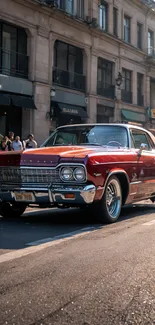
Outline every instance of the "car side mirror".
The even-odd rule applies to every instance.
[[[148,145],[144,143],[141,143],[140,148],[138,152],[139,157],[140,156],[142,152],[142,151],[147,150],[148,150]]]

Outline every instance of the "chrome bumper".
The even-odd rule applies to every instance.
[[[78,205],[89,204],[93,202],[97,193],[98,189],[94,185],[88,185],[78,188],[75,187],[57,188],[44,189],[40,188],[36,189],[30,188],[31,189],[25,188],[19,188],[8,191],[0,191],[0,200],[3,202],[18,202],[20,201],[16,199],[16,194],[19,193],[23,194],[26,193],[30,193],[32,194],[34,199],[30,201],[27,198],[26,202],[24,199],[19,202],[24,202],[28,204],[39,204],[37,205],[46,204],[51,204],[55,205],[59,204]],[[102,188],[99,188],[100,192]]]

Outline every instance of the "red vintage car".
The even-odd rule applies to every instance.
[[[150,198],[153,202],[155,199],[155,138],[150,132],[142,128],[126,124],[83,124],[79,125],[69,125],[57,128],[54,132],[39,149],[30,149],[23,152],[0,152],[0,214],[5,217],[9,216],[20,216],[25,210],[27,206],[37,207],[50,207],[54,206],[59,208],[78,207],[93,211],[96,218],[102,222],[115,222],[119,216],[123,205]]]

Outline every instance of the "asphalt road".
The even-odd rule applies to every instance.
[[[148,203],[123,208],[121,217],[116,224],[103,226],[96,223],[79,210],[56,211],[58,210],[35,212],[28,211],[21,219],[9,220],[0,219],[0,325],[65,325],[69,324],[82,325],[120,325],[133,324],[150,325],[155,324],[155,216],[155,205]]]

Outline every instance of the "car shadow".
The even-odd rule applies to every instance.
[[[36,243],[39,239],[41,244],[41,240],[47,239],[52,240],[57,240],[61,238],[65,238],[73,236],[76,233],[81,233],[85,231],[89,230],[89,232],[105,227],[106,225],[97,222],[94,216],[87,213],[87,210],[73,209],[67,209],[62,210],[58,209],[46,209],[48,210],[30,211],[26,212],[21,218],[7,219],[0,218],[0,250],[5,250],[4,254],[9,250],[14,250],[21,249],[27,247],[27,243]],[[138,216],[145,216],[148,214],[154,213],[154,204],[136,204],[123,207],[120,217],[117,222],[121,222],[132,219]]]

